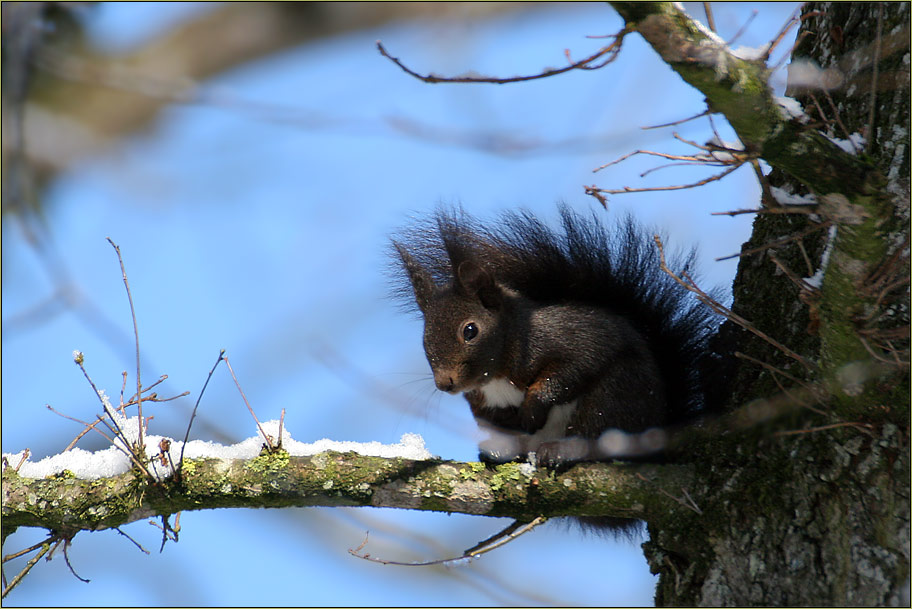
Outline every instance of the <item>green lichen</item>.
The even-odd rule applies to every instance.
[[[523,482],[526,478],[518,463],[508,463],[498,466],[496,473],[492,476],[490,486],[493,491],[498,491],[511,482]]]
[[[47,479],[75,479],[76,477],[75,473],[68,469],[61,470],[62,471],[46,476]]]
[[[474,462],[466,464],[468,467],[460,469],[459,474],[462,479],[465,480],[475,479],[479,473],[483,472],[486,468],[484,464],[479,462]]]
[[[258,456],[248,462],[246,466],[249,470],[260,473],[269,472],[276,472],[285,470],[288,466],[290,457],[286,450],[279,449],[274,452],[269,452],[265,450]]]

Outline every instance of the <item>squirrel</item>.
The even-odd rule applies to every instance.
[[[683,423],[705,410],[701,364],[709,355],[708,342],[719,320],[661,269],[652,235],[628,216],[614,229],[607,228],[594,213],[589,219],[560,205],[561,230],[554,230],[527,212],[505,213],[497,224],[484,225],[460,210],[439,209],[432,220],[413,228],[391,244],[406,274],[397,291],[424,317],[424,348],[438,389],[452,394],[463,393],[480,428],[489,434],[480,445],[480,458],[489,464],[529,458],[554,466],[582,461],[633,458],[662,450],[662,428]],[[695,251],[673,260],[675,267],[692,268]]]

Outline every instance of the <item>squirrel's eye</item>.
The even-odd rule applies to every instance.
[[[462,334],[465,341],[467,342],[472,340],[477,336],[479,331],[475,323],[469,322],[463,326]]]

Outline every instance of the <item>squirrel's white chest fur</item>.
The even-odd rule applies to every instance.
[[[490,381],[481,387],[480,390],[485,398],[485,406],[494,408],[518,406],[523,402],[524,396],[524,392],[518,388],[511,382],[504,378],[498,378]]]
[[[482,428],[488,432],[488,438],[479,443],[481,450],[491,456],[497,458],[509,458],[523,456],[530,452],[535,452],[542,443],[566,438],[566,428],[576,409],[578,403],[574,400],[568,403],[554,406],[550,410],[545,425],[533,434],[511,432],[505,433],[494,427],[482,424]],[[490,381],[478,389],[484,394],[486,408],[502,408],[522,405],[525,393],[505,378],[500,378]]]

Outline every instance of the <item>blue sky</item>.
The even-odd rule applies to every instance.
[[[45,403],[76,418],[91,419],[99,406],[70,353],[78,348],[95,383],[116,397],[124,369],[134,384],[130,314],[110,236],[122,249],[136,306],[146,381],[168,373],[160,395],[191,391],[190,397],[152,407],[154,433],[183,437],[191,406],[222,347],[260,419],[276,418],[283,407],[294,438],[395,442],[406,432],[420,433],[433,453],[449,459],[475,460],[474,424],[463,399],[435,392],[421,347],[421,325],[387,297],[388,237],[439,202],[460,204],[482,218],[520,205],[552,219],[560,200],[579,210],[601,209],[582,187],[654,186],[690,182],[709,175],[702,169],[666,169],[640,179],[638,174],[661,163],[640,157],[594,174],[592,169],[635,149],[685,152],[668,130],[639,129],[700,113],[703,97],[688,87],[636,36],[628,36],[618,62],[596,72],[582,71],[518,85],[428,85],[410,78],[375,52],[376,39],[418,72],[514,75],[563,64],[565,47],[580,58],[604,42],[585,37],[619,31],[622,20],[605,4],[561,4],[478,23],[403,23],[328,39],[246,64],[204,83],[206,89],[236,99],[294,109],[293,120],[278,112],[254,115],[235,104],[167,107],[150,128],[119,143],[102,156],[85,158],[57,177],[46,192],[47,222],[53,248],[84,300],[114,325],[110,333],[70,310],[28,326],[15,321],[54,291],[47,268],[8,217],[3,225],[2,442],[5,453],[29,448],[37,458],[61,451],[81,429],[45,409]],[[394,560],[426,560],[457,554],[508,524],[506,520],[392,510],[298,509],[188,512],[181,516],[181,539],[158,554],[159,530],[142,521],[123,529],[153,553],[147,556],[113,530],[79,535],[69,551],[70,562],[89,585],[72,578],[61,556],[39,565],[5,602],[10,605],[328,605],[651,604],[655,582],[636,542],[603,540],[552,523],[467,566],[459,568],[398,568],[360,561],[347,553],[371,530],[370,553]],[[710,216],[711,212],[756,206],[759,191],[751,171],[744,167],[720,182],[695,190],[613,196],[607,220],[627,211],[668,231],[672,245],[699,245],[704,283],[729,288],[737,263],[712,260],[736,252],[749,233],[751,217]],[[203,7],[151,3],[102,4],[84,16],[96,45],[125,49]],[[226,369],[221,368],[204,396],[193,437],[233,442],[255,434],[254,425]],[[759,14],[736,45],[757,46],[773,38],[797,4],[717,4],[716,20],[722,38],[730,38],[756,9]],[[393,126],[403,119],[450,133],[506,134],[542,143],[528,153],[500,155],[432,137],[414,137]],[[687,138],[704,143],[712,134],[705,119],[673,128]],[[38,541],[40,534],[23,530],[8,540],[5,554]],[[104,440],[86,437],[79,446],[100,450]],[[783,69],[773,76],[781,91]]]

